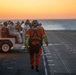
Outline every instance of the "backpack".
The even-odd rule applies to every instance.
[[[38,35],[37,30],[33,30],[33,34],[32,32],[31,35],[29,39],[30,52],[31,54],[36,53],[36,55],[39,51],[41,47],[41,38],[38,38]],[[34,43],[35,43],[35,44],[34,45]]]

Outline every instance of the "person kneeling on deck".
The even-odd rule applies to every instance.
[[[36,71],[39,71],[38,67],[39,67],[40,64],[40,56],[42,52],[42,48],[41,48],[41,42],[43,42],[41,41],[41,38],[43,38],[47,46],[48,45],[48,41],[46,36],[43,30],[41,28],[37,27],[38,26],[38,21],[37,20],[34,20],[32,22],[33,27],[31,28],[26,32],[25,39],[26,40],[26,43],[25,44],[28,45],[28,51],[30,56],[31,69],[34,69],[34,64],[36,66]],[[34,57],[35,56],[35,57]],[[35,58],[35,59],[34,59]]]

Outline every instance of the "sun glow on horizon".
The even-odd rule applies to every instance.
[[[63,18],[61,19],[66,18],[76,18],[76,9],[75,11],[76,7],[76,0],[0,0],[0,19],[28,19],[26,18],[33,19],[35,18],[40,19],[56,19]]]

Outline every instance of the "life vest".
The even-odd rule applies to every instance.
[[[37,30],[32,30],[29,40],[30,52],[33,53],[38,53],[40,48],[41,48],[41,39],[38,34]]]

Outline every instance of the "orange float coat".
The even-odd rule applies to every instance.
[[[38,53],[31,54],[30,51],[30,46],[28,51],[29,51],[30,58],[30,62],[32,66],[36,65],[34,66],[39,66],[40,62],[40,56],[42,52],[42,48],[40,48]],[[37,32],[38,36],[37,38],[42,38],[42,37],[45,33],[44,32],[41,28],[37,28]],[[33,29],[32,28],[30,29],[26,32],[26,35],[30,36],[28,37],[30,38],[33,32]],[[37,44],[38,42],[39,41],[35,41],[34,43],[33,41],[33,44]]]

